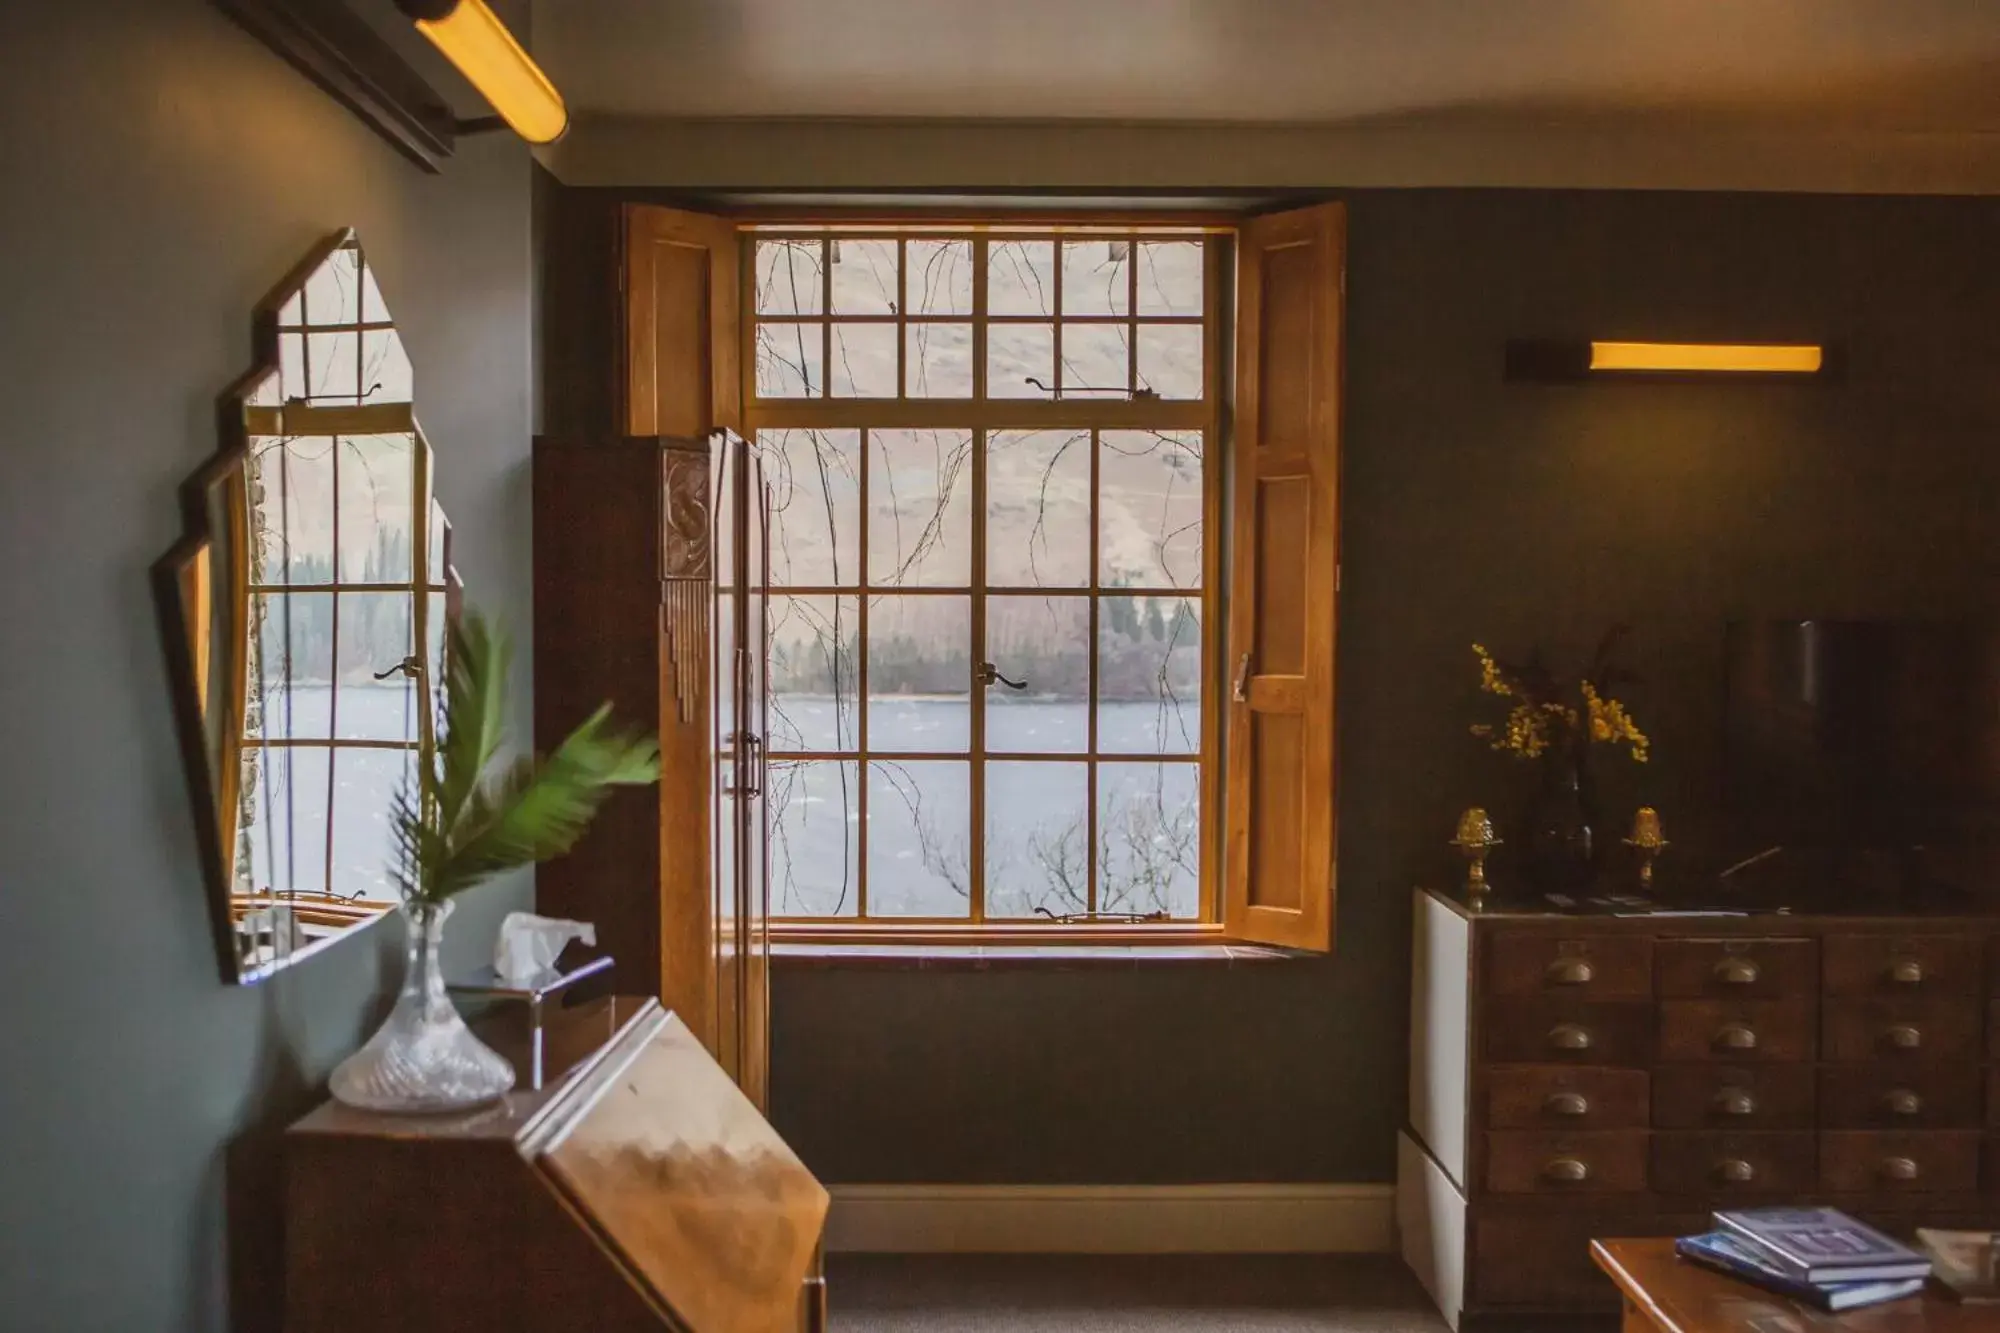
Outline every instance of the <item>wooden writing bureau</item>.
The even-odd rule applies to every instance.
[[[1415,900],[1409,1125],[1399,1141],[1398,1212],[1404,1254],[1454,1326],[1493,1315],[1615,1310],[1616,1292],[1590,1261],[1591,1237],[1671,1236],[1703,1229],[1714,1207],[1782,1202],[1826,1202],[1903,1234],[1916,1225],[2000,1225],[2000,926],[1993,915],[1577,915],[1503,908],[1474,911],[1452,896],[1420,891]]]
[[[541,1091],[515,1091],[495,1106],[451,1116],[380,1116],[326,1104],[292,1127],[287,1136],[286,1325],[290,1333],[577,1333],[816,1333],[825,1323],[817,1256],[828,1196],[681,1021],[652,1001],[618,997],[580,1006],[551,1021],[545,1054],[558,1076]]]

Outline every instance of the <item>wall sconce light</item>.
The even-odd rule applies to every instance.
[[[417,27],[483,95],[509,127],[531,144],[547,144],[558,140],[568,128],[568,111],[555,86],[483,0],[396,0],[399,9],[414,20]]]
[[[339,0],[216,0],[218,7],[351,111],[418,165],[434,173],[454,153],[458,137],[510,126],[530,143],[550,143],[567,129],[568,112],[554,86],[482,0],[397,0],[397,5],[493,106],[498,115],[463,120],[383,36]]]
[[[1821,344],[1731,343],[1689,343],[1600,340],[1514,341],[1507,343],[1505,373],[1508,380],[1558,382],[1685,380],[1823,381],[1837,378],[1844,365],[1838,348]]]

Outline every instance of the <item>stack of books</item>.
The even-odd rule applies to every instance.
[[[1916,1295],[1922,1290],[1933,1266],[1929,1257],[1832,1208],[1767,1207],[1713,1213],[1714,1230],[1677,1240],[1676,1250],[1682,1257],[1834,1313]]]

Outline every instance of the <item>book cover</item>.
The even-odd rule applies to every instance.
[[[1714,1225],[1753,1247],[1775,1266],[1807,1282],[1886,1280],[1926,1276],[1930,1270],[1929,1258],[1834,1208],[1769,1207],[1715,1212]]]
[[[1919,1294],[1926,1282],[1922,1276],[1890,1280],[1816,1284],[1795,1278],[1769,1261],[1730,1232],[1718,1230],[1676,1240],[1676,1253],[1695,1263],[1836,1313]]]
[[[1985,1231],[1956,1231],[1920,1228],[1915,1232],[1920,1245],[1933,1258],[1933,1273],[1955,1298],[1969,1304],[2000,1303],[2000,1233]]]

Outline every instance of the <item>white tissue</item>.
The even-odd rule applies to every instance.
[[[505,982],[526,986],[547,977],[553,979],[555,960],[569,941],[574,939],[594,948],[596,941],[595,926],[589,923],[543,917],[532,913],[516,911],[508,914],[501,922],[496,948],[494,965],[497,975]]]

